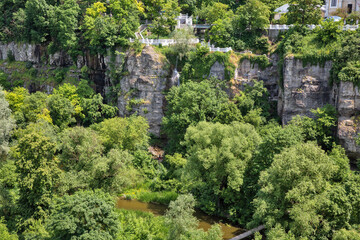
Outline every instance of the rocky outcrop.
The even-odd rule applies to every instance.
[[[334,104],[335,100],[332,93],[332,88],[329,84],[331,66],[332,66],[331,62],[326,62],[323,66],[319,64],[315,65],[307,64],[309,65],[304,66],[302,61],[293,57],[289,57],[285,59],[283,73],[283,88],[279,95],[279,99],[278,112],[282,119],[283,124],[287,124],[294,116],[299,115],[312,117],[310,110],[322,107],[327,104]]]
[[[360,132],[360,93],[358,87],[354,86],[352,82],[340,82],[338,89],[338,94],[336,106],[339,114],[337,135],[341,144],[346,150],[350,158],[356,159],[360,157],[360,147],[356,143],[356,141]]]
[[[224,64],[222,64],[217,61],[216,61],[211,68],[209,73],[208,78],[212,78],[212,77],[222,80],[226,79],[225,78],[225,68]],[[205,78],[207,77],[205,76],[204,76]]]
[[[40,45],[36,45],[23,43],[23,44],[11,42],[12,43],[6,44],[0,44],[0,60],[4,60],[8,59],[9,55],[9,54],[13,56],[15,60],[16,61],[29,62],[38,63],[42,60],[40,59],[41,55],[40,50],[41,49]]]
[[[149,46],[144,48],[140,55],[133,52],[125,52],[120,50],[106,56],[100,55],[93,56],[88,53],[78,57],[75,61],[63,52],[48,55],[46,48],[39,45],[8,43],[10,44],[0,44],[0,60],[7,60],[10,53],[15,61],[26,62],[18,67],[9,64],[5,61],[0,64],[0,69],[9,74],[16,72],[27,71],[28,67],[36,69],[38,79],[56,78],[56,71],[64,67],[68,69],[66,77],[70,77],[78,80],[82,78],[82,68],[86,66],[89,78],[95,83],[96,91],[101,93],[108,99],[115,94],[120,116],[128,116],[136,112],[147,118],[150,126],[150,132],[159,136],[162,119],[164,115],[165,101],[163,92],[173,86],[178,84],[178,73],[170,70],[166,58]],[[360,93],[358,88],[349,82],[342,82],[337,86],[329,86],[331,62],[327,62],[323,65],[309,65],[304,66],[302,61],[290,56],[285,59],[283,70],[283,84],[279,84],[278,61],[278,55],[274,54],[269,58],[271,65],[263,70],[257,63],[252,63],[246,59],[238,63],[228,93],[232,96],[242,90],[246,84],[251,84],[253,79],[263,81],[270,94],[269,101],[278,101],[278,113],[285,125],[296,115],[312,116],[310,110],[329,104],[335,105],[339,113],[337,134],[340,142],[351,158],[360,158],[360,148],[356,143],[360,129]],[[55,85],[39,81],[35,81],[29,85],[23,85],[31,91],[41,90],[50,93]],[[224,80],[226,68],[223,64],[216,62],[210,69],[209,77],[215,77]]]
[[[256,63],[252,63],[247,59],[243,59],[236,70],[235,79],[241,85],[246,84],[250,82],[254,79],[259,81],[263,81],[264,85],[268,90],[270,97],[269,95],[271,101],[277,101],[279,93],[279,86],[278,82],[280,77],[278,71],[278,62],[279,60],[278,55],[274,54],[269,57],[270,66],[264,69],[263,69]]]
[[[162,119],[164,115],[163,110],[165,101],[163,91],[178,83],[170,81],[171,72],[167,67],[165,57],[156,52],[153,47],[146,46],[140,55],[133,52],[128,54],[125,60],[124,71],[127,75],[120,80],[121,95],[118,99],[118,107],[121,116],[126,116],[135,112],[147,118],[150,126],[150,132],[158,136],[160,135],[160,130]]]

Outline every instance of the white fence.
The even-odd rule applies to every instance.
[[[291,27],[293,27],[293,25],[270,25],[268,28],[268,30],[287,30]],[[359,28],[359,25],[344,25],[343,30],[355,30]],[[307,25],[307,27],[311,30],[315,29],[317,25]]]
[[[232,51],[232,48],[231,47],[225,48],[214,47],[210,47],[210,51],[213,52],[227,52]]]
[[[140,43],[150,45],[158,45],[167,46],[172,45],[176,43],[175,39],[151,39],[146,38],[142,39],[138,39]],[[191,41],[190,39],[190,44],[196,44],[200,42],[199,39],[192,39]],[[130,38],[130,42],[135,42],[133,41],[135,40]]]

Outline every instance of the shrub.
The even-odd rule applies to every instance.
[[[8,50],[7,55],[7,61],[10,63],[15,61],[15,57],[12,51],[10,50]]]

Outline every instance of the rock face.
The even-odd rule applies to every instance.
[[[108,98],[115,94],[120,116],[128,116],[136,112],[147,118],[150,126],[150,132],[159,136],[162,119],[164,115],[165,101],[163,92],[173,86],[178,84],[178,76],[177,72],[172,73],[165,58],[151,47],[145,47],[141,54],[118,51],[107,56],[98,55],[92,56],[88,53],[79,56],[75,62],[65,53],[56,53],[48,56],[46,49],[39,45],[8,43],[10,44],[0,44],[0,60],[8,59],[8,54],[12,55],[16,61],[29,62],[44,78],[53,76],[58,68],[76,66],[69,68],[67,77],[79,80],[82,76],[82,68],[87,66],[89,77],[95,84],[96,91],[101,93]],[[271,66],[261,70],[258,64],[252,64],[249,60],[245,60],[238,64],[228,93],[232,96],[241,90],[254,79],[263,81],[270,94],[269,101],[278,101],[278,113],[285,125],[295,116],[300,115],[312,116],[310,110],[329,104],[336,106],[339,114],[337,136],[351,158],[360,158],[360,147],[355,143],[360,131],[360,90],[350,82],[342,82],[337,86],[329,86],[331,62],[327,62],[323,65],[308,65],[304,66],[302,61],[293,57],[289,57],[285,59],[283,70],[283,88],[279,87],[278,56],[274,54],[270,58]],[[210,69],[209,77],[216,77],[220,79],[225,79],[225,66],[218,61]],[[54,85],[46,83],[38,86],[34,84],[25,86],[31,91],[41,90],[51,94]],[[8,74],[19,70],[7,67],[7,62],[2,62],[0,68]]]
[[[118,99],[118,107],[121,116],[126,116],[136,112],[147,118],[150,126],[150,132],[158,136],[160,135],[160,130],[162,119],[164,115],[163,110],[165,101],[163,91],[177,84],[174,82],[170,81],[171,72],[166,67],[165,58],[154,50],[154,48],[147,46],[142,51],[141,55],[136,55],[136,53],[129,53],[125,61],[124,71],[128,74],[120,80],[121,95]]]
[[[331,62],[326,62],[324,66],[316,65],[316,66],[308,64],[307,66],[303,66],[303,61],[289,57],[285,59],[283,74],[283,89],[279,95],[279,103],[278,108],[279,116],[281,116],[283,124],[287,124],[295,115],[304,115],[312,117],[310,110],[322,107],[327,104],[334,104],[335,102],[332,96],[332,87],[329,86],[330,73],[331,67]]]
[[[0,43],[0,60],[7,60],[10,54],[13,56],[15,61],[26,62],[30,62],[32,66],[42,73],[46,72],[47,76],[41,76],[46,78],[51,77],[52,71],[60,68],[74,66],[70,68],[69,74],[76,79],[80,80],[82,74],[80,69],[86,66],[89,78],[95,83],[95,88],[96,92],[102,93],[106,98],[114,91],[121,89],[121,93],[117,100],[120,116],[128,116],[136,112],[147,118],[150,126],[150,132],[158,136],[160,135],[160,126],[164,115],[163,110],[165,102],[163,91],[177,84],[177,80],[171,81],[171,71],[166,67],[168,66],[163,56],[155,51],[153,47],[145,47],[140,55],[129,52],[117,52],[107,56],[97,55],[93,56],[86,52],[83,56],[79,56],[75,63],[66,53],[62,52],[56,53],[52,55],[48,55],[46,49],[39,45],[10,43],[6,44]],[[32,92],[40,90],[51,93],[53,86],[47,83],[40,86],[30,85],[23,85]],[[0,68],[8,74],[12,74],[13,69],[8,69],[6,61]]]
[[[352,82],[340,82],[338,89],[338,94],[336,106],[340,115],[338,121],[338,130],[337,134],[341,144],[346,150],[349,156],[350,157],[355,159],[360,157],[360,147],[356,144],[356,140],[360,131],[359,117],[360,105],[360,95],[358,87],[355,87]]]
[[[270,61],[271,65],[265,69],[261,69],[257,63],[253,64],[247,59],[245,59],[241,62],[236,70],[235,79],[236,80],[245,84],[249,82],[254,79],[261,81],[263,81],[264,85],[268,90],[270,97],[270,101],[278,101],[279,89],[278,81],[279,81],[278,65],[279,57],[275,54],[270,56]]]
[[[1,44],[0,42],[0,60],[6,60],[9,56],[9,54],[12,54],[16,61],[27,61],[35,63],[39,63],[40,61],[40,47],[39,45],[27,44],[19,44],[12,42],[8,44]]]
[[[210,71],[208,78],[214,77],[218,79],[223,80],[225,79],[225,67],[222,63],[221,65],[218,61],[216,61],[211,68]]]

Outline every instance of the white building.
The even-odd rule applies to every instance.
[[[177,24],[176,28],[184,28],[186,26],[191,26],[193,25],[193,21],[192,16],[188,16],[187,14],[180,14],[178,18],[177,19]]]
[[[341,8],[346,9],[348,13],[350,13],[354,11],[359,11],[360,8],[359,3],[360,5],[360,0],[326,0],[326,11],[325,16],[328,17],[332,15],[336,10],[337,9]]]
[[[286,4],[274,10],[275,14],[274,16],[274,20],[278,20],[280,19],[282,15],[288,13],[289,4]],[[326,17],[326,5],[325,5],[320,8],[322,13],[323,18],[325,15]],[[328,1],[330,0],[325,0]]]

